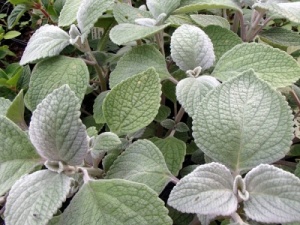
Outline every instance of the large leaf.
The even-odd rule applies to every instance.
[[[260,165],[248,173],[245,178],[246,186],[250,196],[249,200],[244,203],[244,209],[248,217],[254,220],[265,223],[283,223],[300,221],[300,194],[299,190],[300,186],[300,179],[288,172],[270,165]]]
[[[0,98],[0,115],[6,115],[7,111],[11,105],[13,103],[9,100],[5,98],[1,97]]]
[[[218,163],[211,163],[197,167],[193,172],[182,178],[179,182],[173,189],[168,200],[169,205],[182,212],[195,213],[203,215],[229,215],[237,210],[237,199],[233,191],[233,178],[230,171],[225,166]]]
[[[147,0],[146,3],[149,10],[153,16],[153,17],[157,19],[162,13],[166,13],[164,14],[168,15],[174,11],[180,4],[180,0],[171,0],[167,1],[155,0]]]
[[[279,15],[280,16],[283,18],[285,18],[295,23],[300,23],[300,2],[277,3],[274,3],[269,1],[266,3],[257,3],[252,6],[255,9],[259,11],[262,10],[266,10],[276,15],[276,19]]]
[[[66,84],[58,89],[55,90],[44,99],[33,113],[29,129],[30,139],[40,155],[48,160],[55,161],[63,161],[71,165],[80,165],[83,161],[88,149],[88,142],[86,130],[80,119],[80,103],[74,93]]]
[[[216,61],[219,60],[222,55],[231,49],[235,46],[242,43],[242,41],[237,34],[225,28],[219,26],[213,25],[212,25],[205,27],[203,30],[208,36],[211,40],[213,44],[214,48],[214,52],[216,57]]]
[[[228,21],[224,18],[220,16],[213,15],[199,14],[192,14],[194,15],[190,15],[191,19],[197,24],[202,27],[206,27],[212,25],[214,25],[222,27],[228,29],[230,29],[230,25]]]
[[[77,13],[82,0],[66,0],[64,5],[60,13],[58,20],[58,26],[69,26],[75,22],[76,20]]]
[[[201,66],[203,70],[210,68],[214,64],[215,57],[213,45],[209,37],[199,28],[195,26],[191,25],[183,25],[176,29],[172,35],[171,40],[171,55],[174,62],[178,65],[180,69],[185,71],[192,70],[197,67]]]
[[[63,201],[65,201],[66,197],[69,192],[71,183],[71,178],[63,174],[54,173],[47,170],[42,170],[26,176],[24,176],[13,185],[6,202],[5,219],[5,224],[10,225],[37,225],[46,224],[51,219],[53,215],[61,206]]]
[[[23,94],[23,90],[21,90],[15,98],[8,109],[6,115],[9,119],[15,123],[24,130],[26,130],[27,129],[27,125],[24,119],[24,113],[25,109],[24,102]]]
[[[116,67],[110,75],[110,79],[109,80],[111,89],[112,88],[122,81],[132,76],[147,70],[151,67],[154,67],[156,71],[159,75],[162,80],[170,76],[166,66],[165,59],[162,55],[154,46],[148,45],[141,45],[143,46],[138,46],[134,48],[129,52],[124,55],[118,62]]]
[[[151,140],[160,150],[165,158],[166,164],[171,173],[175,176],[177,176],[179,171],[182,167],[182,163],[183,163],[186,152],[186,144],[182,141],[174,137],[168,137],[164,139],[156,138],[152,138]]]
[[[104,101],[103,110],[106,121],[111,131],[119,135],[132,133],[148,125],[155,117],[158,111],[160,104],[160,98],[161,90],[160,80],[157,73],[152,68],[146,71],[129,78],[116,86],[108,93]]]
[[[63,214],[61,218],[60,224],[69,225],[80,225],[84,224],[95,225],[123,225],[144,224],[167,225],[171,225],[172,221],[168,216],[168,210],[164,207],[164,203],[158,197],[156,193],[145,185],[123,180],[116,179],[112,180],[108,180],[90,181],[84,185],[72,200],[70,204]]]
[[[176,95],[179,102],[190,116],[193,117],[201,102],[208,92],[221,83],[215,79],[216,78],[209,76],[205,75],[197,78],[191,77],[180,80],[176,87]]]
[[[239,74],[244,71],[248,69],[253,69],[260,78],[270,83],[274,87],[284,87],[291,84],[299,79],[300,67],[297,63],[291,56],[284,52],[280,50],[266,45],[254,43],[244,43],[234,47],[229,51],[224,54],[218,62],[212,74],[214,76],[224,81]]]
[[[236,10],[242,12],[242,10],[238,4],[233,0],[182,0],[181,3],[180,7],[176,10],[175,9],[175,13],[184,13],[191,12],[208,9],[231,9]]]
[[[75,93],[78,98],[82,100],[85,94],[88,85],[89,79],[89,72],[87,67],[85,63],[80,59],[73,58],[62,56],[56,56],[58,57],[51,58],[38,63],[35,67],[32,73],[29,85],[29,89],[25,97],[26,105],[29,109],[33,111],[40,102],[49,94],[54,90],[67,83]]]
[[[0,116],[0,143],[1,141],[0,150],[0,196],[10,189],[13,184],[23,175],[28,173],[32,171],[34,167],[39,164],[40,158],[36,153],[34,147],[31,143],[26,133],[23,131],[15,124],[7,118],[3,116]]]
[[[150,187],[158,193],[160,193],[171,179],[172,175],[168,169],[164,157],[159,149],[151,142],[147,140],[138,140],[128,147],[117,159],[110,168],[107,174],[107,179],[118,178],[134,181],[145,184]]]
[[[109,35],[111,40],[115,43],[115,44],[120,45],[133,41],[145,38],[151,36],[160,31],[164,30],[170,24],[166,24],[159,26],[155,26],[151,27],[138,25],[136,24],[122,23],[112,28]]]
[[[210,157],[215,160],[224,164],[234,171],[240,172],[246,169],[252,168],[262,163],[270,163],[280,159],[288,152],[293,136],[293,131],[292,116],[290,108],[282,95],[256,76],[253,70],[249,70],[234,78],[224,83],[206,95],[193,118],[193,136],[198,147]]]
[[[21,59],[20,64],[23,65],[44,58],[58,55],[69,43],[70,36],[64,31],[58,27],[51,25],[46,24],[38,29],[33,35],[27,45]]]
[[[93,27],[95,22],[99,19],[99,17],[103,15],[108,9],[112,8],[112,6],[114,2],[113,0],[82,0],[81,4],[79,7],[77,14],[77,18],[78,26],[81,32],[81,41],[84,42],[90,32],[91,28]]]

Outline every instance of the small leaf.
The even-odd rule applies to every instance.
[[[12,39],[20,35],[21,35],[21,33],[17,31],[10,31],[6,33],[5,34],[3,37],[5,39]]]
[[[6,115],[7,111],[11,105],[13,103],[9,100],[5,98],[1,97],[0,98],[0,115]]]
[[[184,15],[181,14],[177,15],[171,15],[167,18],[166,22],[171,24],[169,25],[175,27],[176,27],[176,28],[184,24],[188,24],[193,25],[195,24],[193,22],[188,15]]]
[[[278,49],[266,45],[254,43],[243,43],[236,46],[224,54],[218,62],[212,74],[214,76],[219,79],[223,81],[227,80],[249,69],[253,69],[260,78],[270,83],[274,88],[283,87],[291,84],[299,79],[300,67],[297,63],[291,56],[284,52]]]
[[[0,143],[1,141],[0,150],[0,196],[10,189],[13,184],[22,176],[32,171],[36,166],[40,164],[40,158],[37,154],[26,133],[23,131],[15,124],[6,117],[0,115]]]
[[[133,24],[126,23],[122,23],[112,28],[109,35],[111,40],[115,43],[115,44],[120,45],[133,41],[145,38],[153,35],[158,32],[164,30],[167,26],[168,28],[169,24],[165,24],[160,26],[149,27]]]
[[[103,91],[105,92],[101,92],[94,101],[93,110],[93,116],[95,120],[96,123],[100,124],[101,123],[106,123],[103,111],[103,102],[106,96],[109,92],[110,91]]]
[[[88,85],[89,79],[89,72],[87,67],[83,60],[77,58],[73,58],[62,56],[59,56],[48,59],[42,61],[37,64],[32,72],[30,81],[29,85],[29,89],[25,97],[25,101],[26,105],[29,109],[33,111],[42,100],[55,89],[60,87],[65,84],[68,84],[75,93],[78,98],[82,100],[85,94]]]
[[[28,129],[27,128],[27,125],[24,119],[24,113],[25,109],[23,95],[23,90],[21,90],[15,98],[10,106],[7,111],[6,115],[9,119],[15,123],[21,128],[24,130]]]
[[[183,25],[178,28],[175,31],[172,35],[171,40],[171,54],[172,58],[182,71],[192,70],[197,67],[201,66],[203,70],[210,68],[213,64],[215,59],[214,51],[212,42],[206,34],[199,28],[195,26],[191,25]]]
[[[197,14],[193,14],[195,15],[190,15],[191,19],[198,25],[202,27],[206,27],[212,25],[220,26],[221,27],[225,28],[229,30],[230,29],[230,25],[228,21],[224,18],[220,16],[213,15]]]
[[[64,5],[60,13],[58,20],[58,26],[69,26],[75,22],[76,20],[77,13],[80,5],[82,2],[82,0],[66,0]]]
[[[175,176],[177,176],[179,171],[182,167],[182,163],[183,163],[186,152],[186,144],[182,141],[174,137],[168,137],[164,139],[156,138],[149,139],[160,149],[165,159],[166,163],[166,164],[171,173]]]
[[[37,225],[46,224],[51,219],[53,215],[65,200],[70,188],[71,180],[67,175],[55,173],[47,170],[42,170],[26,176],[24,176],[16,182],[9,193],[6,204],[5,217],[5,221],[7,225]]]
[[[160,123],[162,127],[166,128],[167,129],[173,129],[175,125],[175,121],[171,119],[166,119],[162,121],[160,122],[162,123]]]
[[[245,178],[246,186],[250,196],[249,200],[244,202],[244,209],[248,217],[259,222],[268,223],[284,223],[300,221],[300,194],[299,190],[300,186],[300,179],[288,172],[270,165],[259,165],[248,173]]]
[[[28,9],[26,5],[24,4],[19,4],[15,6],[8,17],[7,20],[8,29],[10,30],[11,29],[18,23],[20,19]]]
[[[256,166],[262,163],[271,163],[283,157],[288,152],[293,136],[293,131],[292,116],[291,111],[284,97],[273,89],[265,82],[257,78],[253,70],[249,70],[219,86],[207,94],[201,103],[193,118],[193,136],[198,147],[206,154],[213,159],[225,165],[234,171],[242,171]]]
[[[224,166],[218,163],[210,163],[198,167],[192,172],[180,180],[178,184],[173,189],[168,200],[168,204],[181,212],[194,213],[205,215],[213,214],[214,215],[229,215],[237,210],[237,199],[232,190],[233,186],[233,178],[230,171]]]
[[[190,129],[187,124],[183,123],[184,122],[180,122],[176,124],[175,129],[177,132],[188,132]]]
[[[74,93],[67,85],[65,85],[55,90],[50,94],[38,105],[36,110],[33,113],[29,129],[29,135],[32,142],[41,156],[51,161],[62,161],[71,165],[80,165],[83,161],[88,149],[88,143],[86,130],[80,119],[80,103]]]
[[[161,84],[158,75],[151,67],[149,70],[131,77],[114,87],[105,98],[103,108],[104,115],[107,123],[111,131],[119,135],[132,133],[148,125],[155,117],[158,111],[160,104]]]
[[[90,30],[94,25],[94,24],[99,18],[101,16],[109,9],[111,9],[114,2],[113,0],[96,0],[98,1],[90,0],[82,0],[81,4],[79,7],[77,14],[77,18],[78,26],[82,34],[81,37],[82,44],[90,32]]]
[[[154,67],[156,71],[161,79],[167,79],[170,75],[167,69],[165,59],[161,53],[153,46],[149,45],[141,45],[143,46],[138,46],[134,48],[128,52],[119,60],[117,65],[110,75],[109,83],[111,88],[112,88],[124,80],[132,76],[145,71],[151,67]]]
[[[162,13],[165,13],[167,15],[168,15],[174,11],[180,4],[180,0],[171,0],[167,1],[153,0],[147,0],[146,3],[147,6],[149,10],[153,16],[153,17],[157,19]]]
[[[64,31],[58,27],[51,25],[46,24],[38,29],[33,35],[30,39],[26,47],[20,62],[20,65],[24,65],[28,63],[33,62],[39,59],[58,55],[69,43],[69,35]]]
[[[80,225],[84,224],[95,225],[123,225],[144,224],[167,225],[171,225],[172,221],[168,215],[168,211],[164,206],[163,201],[159,199],[156,193],[145,185],[140,184],[124,180],[115,179],[113,180],[108,180],[90,181],[84,185],[72,200],[70,204],[61,217],[60,224],[69,225]]]
[[[171,109],[168,107],[164,105],[160,105],[160,107],[158,113],[155,118],[154,120],[158,122],[162,122],[163,120],[167,119],[167,118],[171,113]]]
[[[190,116],[193,117],[201,102],[208,92],[220,84],[214,77],[206,76],[208,75],[204,75],[197,78],[189,77],[191,78],[186,78],[180,81],[179,82],[176,87],[176,95],[179,102]]]
[[[163,156],[160,150],[151,142],[147,140],[138,140],[128,147],[117,159],[110,168],[108,172],[106,178],[110,179],[119,178],[137,182],[145,184],[154,190],[158,193],[162,193],[161,192],[170,180],[172,176],[171,172],[169,171]]]
[[[182,13],[193,12],[202,10],[217,9],[232,9],[237,11],[242,12],[242,10],[236,1],[232,0],[182,0],[180,7],[173,13]]]
[[[97,136],[94,141],[93,151],[97,151],[98,152],[102,151],[107,152],[111,151],[120,147],[122,143],[119,137],[115,134],[111,132],[104,132]]]

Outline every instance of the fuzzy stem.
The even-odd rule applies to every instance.
[[[238,32],[239,22],[240,24],[239,15],[238,17],[237,13],[235,13],[233,23],[231,29],[234,33],[237,33]]]
[[[237,223],[242,224],[244,224],[244,222],[239,215],[235,212],[231,214],[231,218]]]
[[[100,83],[100,85],[101,91],[105,91],[107,90],[105,77],[104,77],[102,68],[100,66],[95,58],[92,53],[90,49],[87,53],[86,51],[87,57],[88,55],[89,60],[95,63],[94,66],[95,69],[99,79]]]
[[[171,180],[170,181],[176,185],[180,180],[176,177],[175,176],[171,176]]]
[[[252,21],[253,21],[251,24],[250,28],[247,33],[246,37],[246,41],[252,41],[252,40],[255,36],[257,34],[255,34],[260,27],[260,25],[259,24],[265,13],[265,11],[259,12],[258,12],[255,10],[254,9]]]

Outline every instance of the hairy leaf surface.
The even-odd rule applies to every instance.
[[[214,25],[222,27],[228,29],[230,29],[230,25],[228,21],[224,18],[220,16],[213,15],[197,14],[192,14],[194,15],[190,15],[191,19],[197,24],[202,27],[206,27],[212,25]]]
[[[166,13],[164,14],[168,15],[174,11],[180,4],[180,0],[171,0],[167,1],[155,0],[147,0],[146,3],[149,10],[153,16],[153,17],[157,19],[162,13]]]
[[[9,119],[15,123],[24,130],[28,129],[27,128],[27,125],[25,121],[24,120],[24,113],[25,109],[24,102],[23,94],[23,90],[21,90],[15,98],[8,109],[6,115]]]
[[[66,0],[64,5],[60,13],[58,20],[58,26],[69,26],[75,22],[76,20],[77,14],[79,7],[83,0]]]
[[[13,103],[9,100],[5,98],[1,97],[0,98],[0,115],[6,115],[7,111],[11,105]]]

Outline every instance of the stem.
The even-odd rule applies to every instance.
[[[261,32],[264,27],[268,24],[269,21],[270,23],[271,17],[268,18],[264,21],[262,25],[258,26],[258,28],[254,31],[252,37],[251,35],[250,40],[253,40],[258,34],[259,33]]]
[[[175,118],[175,127],[176,125],[176,124],[180,122],[185,112],[183,107],[181,107],[177,114]],[[166,135],[166,137],[170,137],[174,136],[174,135],[176,131],[173,127],[172,129],[169,129]]]
[[[101,152],[97,158],[93,158],[93,168],[98,168],[99,164],[103,158],[105,156],[106,152],[102,152],[102,154]]]
[[[173,76],[169,76],[168,79],[173,83],[177,85],[178,83],[178,82]]]
[[[90,49],[88,52],[86,52],[87,55],[90,60],[95,63],[94,67],[98,76],[98,77],[100,81],[100,85],[101,91],[105,91],[107,90],[105,77],[104,77],[102,68],[99,65],[92,53]]]
[[[287,161],[281,160],[278,161],[272,164],[274,164],[281,165],[290,167],[294,169],[296,169],[297,163]]]
[[[290,93],[294,99],[298,108],[300,109],[300,101],[297,95],[294,91],[295,90],[291,90]]]
[[[83,179],[84,183],[87,183],[90,179],[91,181],[91,179],[86,169],[81,167],[79,169],[83,174]]]
[[[244,222],[239,215],[235,212],[231,214],[231,218],[236,222],[240,224],[244,224]]]
[[[176,185],[180,180],[176,177],[174,176],[172,176],[170,181]]]
[[[163,35],[162,31],[159,32],[155,34],[155,39],[157,43],[157,44],[159,47],[159,49],[163,56],[165,56],[164,45],[163,39]]]
[[[259,24],[265,13],[265,11],[259,12],[258,13],[255,9],[253,13],[253,18],[250,20],[254,21],[251,23],[251,26],[247,33],[246,37],[246,41],[252,41],[253,38],[255,34],[260,27],[260,25]]]
[[[237,14],[236,14],[239,20],[240,26],[240,35],[242,40],[245,41],[246,37],[246,31],[245,27],[243,14],[241,12],[237,12]]]
[[[190,225],[201,225],[201,224],[196,214],[193,219],[189,224]]]
[[[238,17],[237,13],[235,13],[233,23],[231,29],[234,33],[237,33],[238,32],[239,22],[240,24],[239,15]]]

